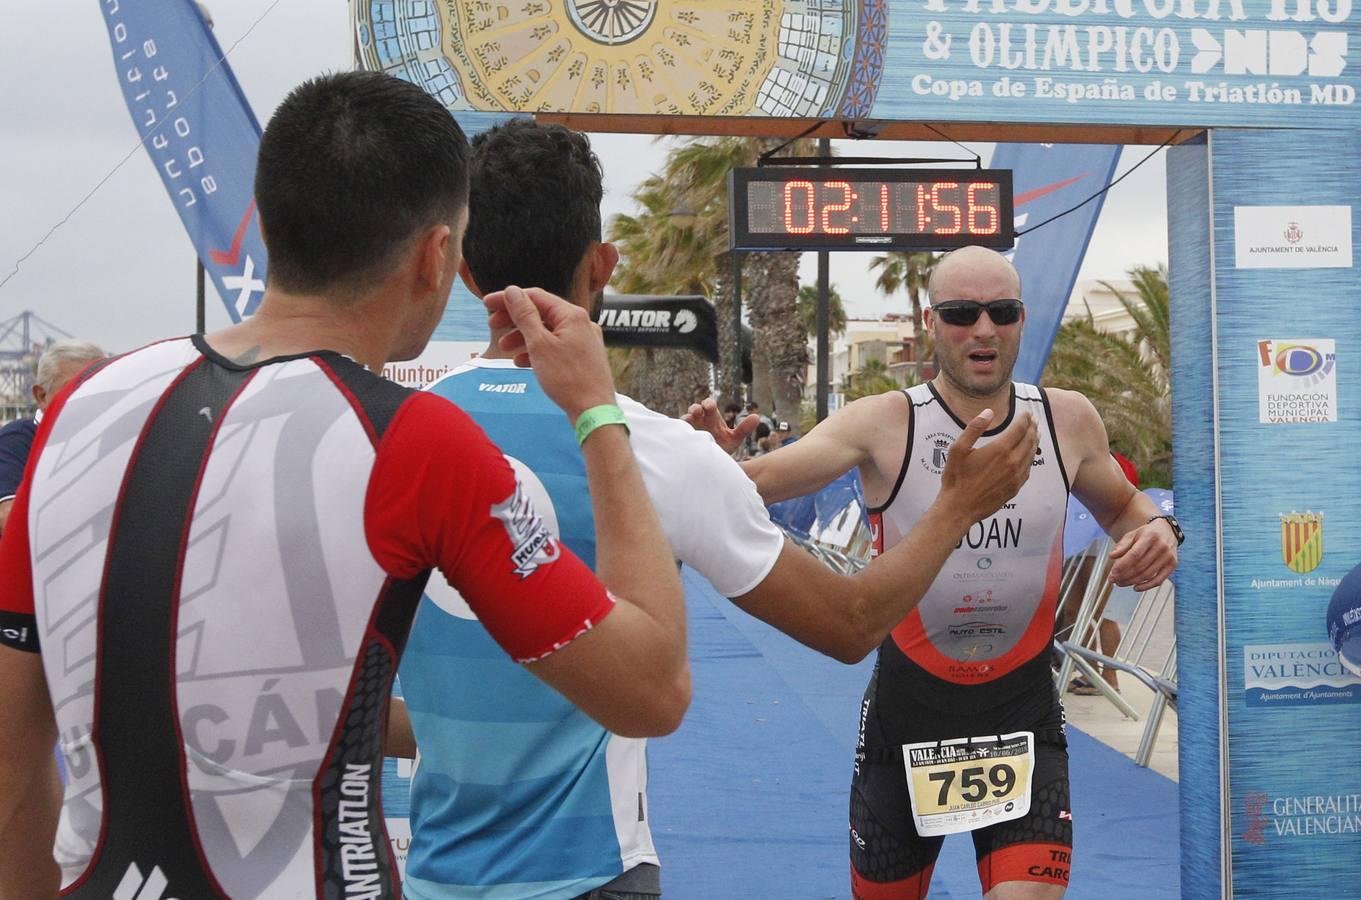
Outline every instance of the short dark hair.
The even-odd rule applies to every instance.
[[[758,440],[763,439],[769,436],[771,432],[770,426],[764,422],[759,423],[755,432],[755,436]]]
[[[600,207],[603,195],[602,169],[585,135],[556,124],[539,124],[528,118],[517,118],[473,137],[468,227],[463,244],[464,258],[479,289],[490,294],[511,285],[532,286],[566,297],[571,290],[573,278],[590,244],[602,239]]]
[[[726,413],[730,412],[735,413],[741,412],[741,407],[736,403],[730,403],[726,404],[723,411]]]
[[[421,88],[380,72],[345,72],[321,76],[302,83],[287,96],[269,122],[260,142],[254,188],[269,256],[268,279],[286,291],[315,292],[340,284],[356,287],[383,275],[400,248],[420,231],[441,223],[454,224],[467,201],[469,148],[466,137],[449,112]]]

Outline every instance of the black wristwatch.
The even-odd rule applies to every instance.
[[[1185,537],[1177,519],[1172,514],[1165,514],[1152,516],[1146,524],[1150,524],[1159,519],[1163,519],[1167,521],[1171,527],[1179,547],[1184,543]]]

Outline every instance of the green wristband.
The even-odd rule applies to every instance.
[[[602,426],[617,424],[622,426],[629,432],[627,421],[623,412],[616,404],[604,404],[586,410],[580,414],[575,424],[575,434],[579,444],[583,444],[589,435]]]

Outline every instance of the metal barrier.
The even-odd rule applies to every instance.
[[[1177,693],[1175,636],[1165,657],[1160,660],[1149,659],[1155,637],[1164,628],[1174,609],[1176,587],[1169,581],[1154,590],[1142,593],[1125,629],[1118,647],[1110,655],[1095,649],[1103,602],[1109,591],[1109,554],[1114,542],[1103,537],[1093,555],[1093,569],[1070,632],[1056,637],[1054,648],[1063,657],[1056,676],[1058,690],[1065,690],[1075,671],[1081,674],[1126,717],[1136,721],[1140,719],[1138,711],[1097,672],[1096,664],[1125,673],[1149,689],[1154,695],[1135,757],[1136,764],[1147,768],[1168,705],[1176,708]],[[1071,559],[1065,569],[1061,583],[1060,611],[1068,601],[1084,557],[1080,555]]]

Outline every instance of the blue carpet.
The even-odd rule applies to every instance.
[[[685,569],[695,700],[680,731],[650,744],[650,802],[654,837],[663,862],[663,886],[668,900],[715,900],[719,898],[776,898],[792,900],[849,899],[846,823],[847,796],[859,705],[873,660],[847,667],[807,649],[721,599],[701,577]],[[1070,727],[1069,734],[1076,834],[1075,866],[1069,898],[1174,898],[1179,896],[1177,785]],[[978,898],[979,890],[971,843],[965,836],[947,840],[933,879],[931,898]]]

